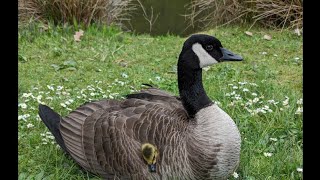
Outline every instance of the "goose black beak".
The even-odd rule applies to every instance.
[[[244,59],[241,56],[236,54],[232,52],[227,49],[223,48],[220,48],[223,55],[219,60],[222,61],[241,61]]]

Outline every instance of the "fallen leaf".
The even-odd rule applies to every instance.
[[[71,71],[75,71],[78,70],[74,67],[69,67],[65,69]]]
[[[74,40],[78,42],[81,41],[80,39],[82,35],[83,37],[84,31],[80,29],[79,31],[75,32],[74,39]]]
[[[64,66],[71,67],[75,67],[77,65],[76,61],[72,60],[66,60],[68,61],[64,61],[63,64]]]
[[[44,173],[44,172],[42,169],[41,172],[34,177],[36,179],[34,180],[39,180],[43,179]]]
[[[60,70],[62,68],[60,66],[55,64],[51,64],[51,65],[55,70],[56,71]]]
[[[23,62],[27,62],[27,58],[24,56],[19,54],[18,57],[18,61]]]
[[[298,35],[299,37],[301,35],[299,27],[298,29],[297,27],[294,31],[294,33]]]
[[[76,35],[74,35],[74,40],[78,42],[81,41],[80,38],[80,36]]]
[[[253,36],[253,33],[248,31],[246,31],[245,34],[247,34],[249,36]]]
[[[263,38],[267,40],[271,40],[272,37],[269,35],[264,35]]]

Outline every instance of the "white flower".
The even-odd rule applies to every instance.
[[[298,108],[295,113],[295,114],[299,114],[303,113],[303,107],[298,107]]]
[[[272,104],[276,101],[272,100],[268,100],[267,102],[271,104]]]
[[[301,59],[298,57],[293,58],[296,60],[297,60]]]
[[[95,89],[90,85],[88,85],[87,88],[89,91],[95,91]],[[118,81],[117,78],[116,81]]]
[[[59,104],[63,107],[66,107],[66,104],[62,103]]]
[[[265,114],[266,112],[264,109],[260,108],[259,109],[258,107],[257,112],[261,112]]]
[[[303,169],[301,168],[297,168],[298,173],[299,172],[303,172]]]
[[[221,103],[219,101],[215,101],[215,102],[217,105],[221,105]]]
[[[286,99],[283,101],[282,105],[283,103],[283,106],[287,106],[289,102],[289,99],[286,95]]]
[[[22,107],[20,108],[25,109],[27,108],[27,105],[24,103],[20,103],[19,105],[18,103],[18,107]]]
[[[63,86],[57,86],[57,91],[59,91],[63,89]]]
[[[231,94],[230,93],[226,93],[225,97],[226,96],[231,96]]]
[[[285,109],[281,108],[278,110],[282,111]]]
[[[18,120],[22,120],[26,121],[27,118],[30,117],[30,114],[26,114],[24,115],[20,115],[18,116]]]
[[[301,105],[302,103],[303,105],[303,99],[302,98],[298,100],[297,99],[297,104]]]
[[[41,121],[41,119],[39,115],[37,113],[36,119],[37,121]]]
[[[42,95],[38,95],[36,98],[38,102],[39,101],[42,99]]]
[[[244,87],[243,92],[248,92],[249,91],[246,87],[245,89]]]
[[[251,106],[252,104],[252,100],[249,100],[248,103],[247,101],[245,105],[247,106]]]
[[[126,73],[122,73],[121,76],[124,78],[128,78],[128,75]]]
[[[47,138],[52,139],[54,139],[54,136],[52,135],[48,135]]]
[[[93,93],[90,93],[91,96],[95,96],[97,94]]]
[[[30,123],[28,125],[27,123],[27,128],[31,128],[35,126],[34,125]]]
[[[162,79],[158,76],[155,77],[156,81],[160,81]]]
[[[250,94],[253,96],[257,96],[257,94],[255,93]]]
[[[243,85],[247,84],[247,82],[238,82],[238,84]]]
[[[273,54],[273,56],[277,57],[278,55],[277,54]]]
[[[234,89],[238,89],[238,87],[236,86],[231,87]]]
[[[22,97],[25,97],[26,98],[31,96],[33,94],[31,93],[23,93]]]
[[[64,91],[63,90],[62,95],[66,95],[64,96],[69,95],[71,94],[69,93]]]
[[[253,111],[246,107],[245,108],[249,113],[253,113]]]
[[[119,85],[120,84],[122,86],[126,83],[122,81],[117,81]]]
[[[259,86],[255,83],[248,83],[253,86]]]
[[[53,98],[51,97],[47,97],[44,99],[53,100]]]
[[[270,140],[276,142],[277,140],[277,138],[270,138]]]
[[[262,55],[266,55],[268,53],[266,52],[261,52]]]
[[[235,172],[231,175],[235,178],[238,178],[239,177],[237,173]]]
[[[253,103],[257,103],[259,101],[259,97],[258,99],[257,97],[252,100]]]
[[[54,91],[54,87],[49,85],[47,85],[47,88],[50,90]]]
[[[265,152],[263,154],[265,155],[263,156],[270,157],[274,154],[266,152]]]
[[[280,102],[276,102],[275,100],[268,100],[267,102],[271,104],[274,104],[275,105],[279,103]]]

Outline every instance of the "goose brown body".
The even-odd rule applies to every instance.
[[[109,100],[105,100],[87,103],[72,112],[61,120],[60,128],[63,139],[70,154],[83,168],[89,171],[100,175],[105,178],[126,178],[124,177],[142,179],[152,177],[160,177],[160,174],[166,174],[162,171],[162,167],[170,166],[171,171],[166,173],[177,172],[191,168],[182,166],[188,166],[189,162],[179,163],[186,153],[186,148],[184,148],[187,136],[188,124],[193,122],[188,121],[188,116],[180,101],[175,97],[157,89],[149,89],[142,92],[151,95],[144,98],[131,98],[121,101]],[[157,161],[157,173],[150,173],[142,155],[141,146],[144,143],[150,143],[159,147],[160,160]],[[192,172],[182,172],[185,173],[190,173],[190,178]]]
[[[241,138],[235,123],[228,115],[209,99],[203,87],[202,80],[202,68],[225,60],[240,61],[242,57],[234,54],[226,49],[222,48],[220,41],[209,35],[192,35],[184,44],[178,60],[178,77],[179,97],[159,89],[151,87],[136,93],[127,95],[127,99],[119,100],[104,100],[89,102],[74,110],[66,116],[62,117],[45,105],[39,105],[39,114],[42,120],[53,134],[61,148],[68,154],[83,168],[88,171],[99,175],[105,179],[227,179],[235,170],[239,163]],[[141,147],[145,142],[157,148],[156,171],[151,173],[141,151]]]

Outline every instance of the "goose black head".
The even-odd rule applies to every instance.
[[[184,42],[184,43],[179,59],[179,61],[184,61],[184,63],[193,69],[197,69],[212,65],[219,62],[228,61],[242,61],[243,59],[242,57],[224,48],[223,47],[220,41],[216,38],[212,36],[203,34],[195,34],[191,36]],[[197,61],[193,60],[197,58]]]

